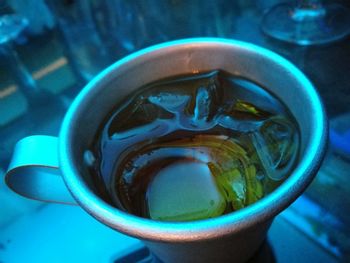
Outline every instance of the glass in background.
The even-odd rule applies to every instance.
[[[231,37],[235,27],[234,26],[235,18],[239,9],[236,2],[226,1],[222,0],[216,1],[203,1],[165,0],[163,1],[151,0],[126,1],[122,0],[106,0],[102,1],[92,0],[93,14],[93,18],[99,35],[113,58],[119,58],[125,55],[145,47],[166,41],[182,38],[211,36],[226,37]]]
[[[11,72],[11,74],[25,94],[26,94],[30,97],[36,97],[32,96],[37,93],[37,87],[31,75],[21,61],[16,51],[13,46],[13,42],[22,34],[24,30],[28,25],[28,20],[24,17],[20,15],[12,14],[8,14],[0,16],[0,57],[5,60],[7,65]]]
[[[147,22],[145,19],[144,13],[140,11],[137,1],[111,0],[97,1],[99,0],[92,0],[91,5],[93,10],[92,17],[96,26],[97,32],[99,35],[110,54],[115,58],[119,58],[145,46],[147,41],[153,38],[155,41],[156,37],[149,34],[151,30],[147,28]]]
[[[42,103],[46,99],[50,97],[49,93],[39,87],[31,74],[28,70],[26,65],[22,61],[16,50],[16,42],[19,42],[26,38],[27,32],[29,25],[29,20],[21,14],[5,14],[0,16],[0,58],[2,59],[10,73],[11,77],[15,82],[17,86],[28,100],[30,106],[35,106]]]
[[[329,4],[323,4],[321,0],[299,0],[294,3],[284,3],[276,5],[269,10],[264,16],[262,22],[262,30],[268,35],[274,38],[284,41],[300,45],[305,45],[324,44],[336,41],[345,38],[350,32],[350,10],[344,6],[335,3]]]
[[[81,0],[48,0],[47,2],[57,21],[58,27],[62,37],[63,43],[66,48],[66,53],[71,65],[78,76],[85,82],[90,80],[98,73],[114,61],[113,57],[108,52],[106,47],[97,31],[96,25],[93,16],[94,11],[91,4],[91,1]]]

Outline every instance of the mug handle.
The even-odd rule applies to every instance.
[[[28,198],[49,202],[77,205],[77,204],[65,185],[59,168],[58,153],[58,137],[37,135],[23,138],[23,139],[17,142],[10,164],[5,176],[5,182],[13,191]]]

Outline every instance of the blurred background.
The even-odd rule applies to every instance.
[[[263,262],[350,262],[350,65],[350,1],[292,1],[286,6],[285,1],[271,0],[100,0],[0,0],[0,230],[0,263],[28,262],[149,262],[142,253],[134,253],[135,257],[122,258],[134,251],[142,251],[142,246],[138,240],[127,237],[109,229],[91,218],[81,208],[54,204],[47,204],[23,198],[13,193],[5,186],[2,178],[8,166],[15,143],[23,137],[36,134],[57,135],[65,112],[77,94],[89,80],[110,64],[130,53],[153,44],[181,38],[205,36],[222,37],[247,41],[270,49],[292,61],[311,79],[323,99],[330,121],[330,139],[327,155],[322,167],[316,178],[305,194],[275,220],[269,233],[268,242],[274,256],[262,258]]]

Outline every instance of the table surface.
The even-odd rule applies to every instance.
[[[0,213],[0,262],[63,262],[111,262],[120,255],[140,245],[140,241],[115,232],[94,220],[80,208],[53,204],[45,204],[20,197],[10,192],[4,184],[0,181],[0,201],[2,205]],[[0,58],[0,175],[3,176],[9,162],[15,142],[21,138],[33,134],[57,135],[61,121],[69,105],[86,81],[75,64],[78,55],[67,48],[67,43],[62,41],[62,32],[57,29],[29,37],[26,43],[16,44],[15,48],[24,64],[31,73],[39,87],[50,95],[37,105],[33,105],[13,79],[6,63]],[[348,183],[350,157],[340,149],[338,140],[331,140],[325,161],[318,175],[304,195],[289,208],[276,218],[269,232],[269,239],[278,262],[346,262],[350,257],[350,187]],[[350,38],[348,37],[338,42],[320,46],[299,46],[278,41],[263,34],[260,28],[261,19],[265,11],[278,1],[220,1],[219,15],[225,14],[225,25],[222,31],[208,32],[205,36],[217,36],[247,41],[272,50],[290,60],[305,73],[314,84],[324,102],[330,121],[332,131],[343,136],[350,128]],[[165,40],[182,37],[199,36],[189,29],[181,32],[179,24],[175,34],[169,34]],[[204,13],[201,18],[206,18],[202,25],[210,25],[216,18]],[[111,52],[110,56],[115,60],[130,52],[125,50],[118,53]],[[135,49],[154,43],[160,40],[149,40]],[[100,6],[93,6],[97,10],[103,11]],[[187,19],[185,14],[180,19]],[[93,64],[94,60],[86,61]]]

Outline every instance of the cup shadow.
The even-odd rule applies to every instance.
[[[119,258],[114,260],[113,263],[133,263],[137,262],[141,263],[164,263],[153,255],[147,247],[144,246],[142,247],[130,252],[130,253]],[[268,240],[265,240],[264,242],[259,249],[254,255],[247,263],[277,263],[273,249]]]

